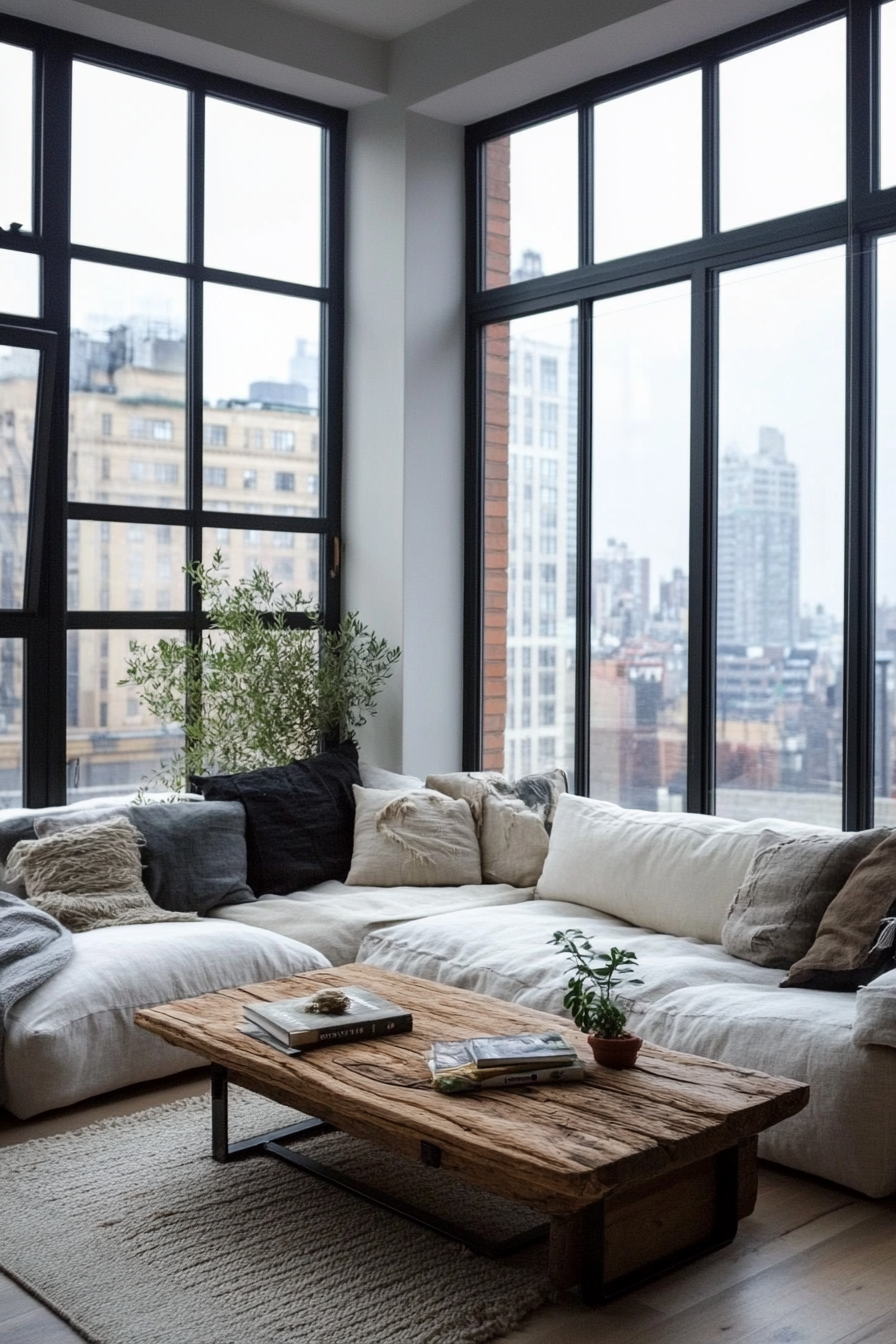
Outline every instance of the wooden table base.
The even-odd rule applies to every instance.
[[[216,1161],[226,1162],[258,1154],[270,1155],[489,1257],[507,1256],[549,1236],[549,1270],[552,1281],[560,1288],[580,1287],[583,1300],[588,1306],[606,1302],[681,1265],[729,1244],[735,1236],[739,1218],[752,1211],[756,1192],[756,1138],[750,1138],[716,1154],[613,1193],[567,1217],[557,1216],[519,1235],[499,1241],[488,1240],[459,1225],[429,1213],[284,1146],[287,1140],[338,1132],[336,1125],[309,1117],[291,1126],[230,1144],[228,1133],[228,1070],[220,1065],[211,1065],[212,1155]],[[442,1155],[436,1145],[420,1141],[421,1164],[438,1167]]]

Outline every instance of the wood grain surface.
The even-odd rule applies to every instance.
[[[594,1064],[587,1042],[569,1021],[471,992],[358,964],[223,991],[136,1012],[136,1024],[231,1071],[236,1082],[416,1160],[423,1140],[441,1148],[443,1167],[487,1190],[552,1214],[567,1215],[623,1186],[668,1172],[722,1151],[801,1110],[808,1101],[807,1085],[645,1044],[634,1069],[614,1072]],[[290,1058],[240,1033],[243,1004],[306,996],[325,984],[366,986],[413,1012],[413,1033],[318,1048]],[[558,1028],[588,1065],[584,1083],[488,1090],[454,1097],[431,1089],[423,1051],[434,1040]]]

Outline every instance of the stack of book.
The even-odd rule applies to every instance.
[[[480,1088],[517,1086],[549,1082],[580,1082],[586,1073],[584,1065],[564,1038],[554,1031],[498,1037],[484,1037],[452,1042],[436,1041],[427,1055],[433,1085],[437,1090],[449,1093],[464,1092]]]
[[[260,1002],[243,1006],[247,1025],[239,1029],[245,1034],[288,1054],[299,1054],[306,1049],[319,1046],[411,1031],[413,1026],[411,1013],[367,989],[356,986],[346,986],[343,991],[350,1001],[347,1009],[339,1013],[321,1013],[308,1010],[310,998]]]

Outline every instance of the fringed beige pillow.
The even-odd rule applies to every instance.
[[[196,915],[166,911],[155,905],[143,884],[140,848],[144,838],[126,817],[117,816],[107,821],[73,827],[66,831],[37,840],[17,842],[7,858],[7,873],[15,880],[23,881],[30,904],[46,910],[74,933],[110,926],[197,919]]]
[[[392,886],[455,886],[482,883],[479,844],[470,808],[466,800],[456,800],[429,789],[402,791],[369,789],[353,786],[356,806],[352,863],[346,882],[351,885]]]
[[[489,883],[506,883],[520,887],[536,886],[547,856],[549,837],[558,799],[568,786],[566,772],[558,768],[543,774],[527,776],[512,782],[497,772],[461,772],[427,777],[426,786],[454,798],[464,798],[469,804],[480,842],[483,881]]]

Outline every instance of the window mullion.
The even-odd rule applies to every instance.
[[[575,791],[587,797],[590,791],[591,634],[593,431],[593,338],[592,303],[584,302],[579,305],[577,465],[577,520],[575,695],[574,783]]]

